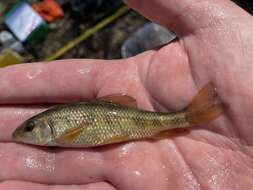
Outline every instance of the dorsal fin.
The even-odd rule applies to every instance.
[[[102,101],[116,104],[126,107],[137,108],[137,102],[133,97],[123,94],[112,94],[110,95],[109,95],[97,98],[98,101]]]

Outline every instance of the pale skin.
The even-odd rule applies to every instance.
[[[179,37],[178,41],[170,44],[158,50],[149,51],[132,58],[112,61],[94,60],[62,60],[47,64],[41,63],[12,66],[0,70],[0,140],[0,190],[10,190],[15,189],[24,190],[31,189],[35,190],[48,189],[59,190],[100,189],[104,190],[173,189],[253,189],[253,125],[253,87],[253,52],[253,18],[229,0],[149,0],[132,0],[127,3],[147,17],[156,21],[174,30]],[[20,123],[29,117],[45,109],[45,103],[59,103],[80,100],[88,100],[105,95],[122,92],[130,95],[136,98],[141,109],[160,111],[175,111],[184,108],[203,85],[210,81],[215,84],[220,99],[227,105],[224,115],[208,125],[196,127],[185,134],[155,141],[142,141],[126,143],[118,145],[92,149],[51,149],[12,143],[11,134]],[[23,106],[27,103],[33,104],[29,106]]]

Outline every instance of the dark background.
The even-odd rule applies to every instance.
[[[80,44],[70,51],[61,58],[86,58],[109,59],[114,59],[121,58],[121,54],[120,50],[123,43],[128,36],[132,33],[145,24],[147,20],[137,13],[133,11],[130,11],[119,19]],[[24,55],[26,61],[38,61],[42,60],[52,54],[60,48],[62,47],[74,38],[81,34],[90,27],[101,20],[102,18],[98,19],[94,19],[95,12],[87,13],[92,15],[89,17],[74,13],[68,5],[63,7],[65,14],[63,18],[52,24],[51,29],[44,40],[31,47],[27,51]],[[253,14],[253,0],[235,0],[233,1],[250,13]],[[7,4],[9,6],[16,1],[12,0],[10,1],[4,1],[0,2],[0,6]],[[1,25],[0,29],[5,29],[5,25]],[[99,10],[103,12],[106,8]]]

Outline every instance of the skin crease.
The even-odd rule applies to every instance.
[[[82,189],[130,190],[147,189],[253,189],[253,137],[252,117],[253,109],[253,92],[252,88],[253,78],[252,60],[253,56],[253,18],[230,1],[226,0],[149,0],[130,0],[127,4],[147,17],[173,29],[179,37],[178,41],[168,45],[156,51],[149,51],[129,59],[109,61],[97,60],[65,60],[57,61],[47,64],[42,63],[18,65],[0,69],[0,131],[0,190],[25,189],[44,189],[63,190]],[[220,98],[226,105],[226,110],[223,116],[205,126],[196,127],[189,132],[165,139],[156,141],[141,141],[90,149],[73,149],[45,148],[11,143],[11,133],[20,123],[29,117],[45,109],[44,103],[60,103],[81,100],[89,100],[95,97],[119,92],[126,93],[136,98],[141,109],[160,111],[175,111],[184,108],[203,85],[211,80],[215,85]]]

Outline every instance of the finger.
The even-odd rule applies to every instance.
[[[173,30],[179,35],[188,34],[200,29],[203,28],[214,26],[218,24],[227,20],[232,20],[232,17],[241,17],[245,16],[249,17],[250,15],[241,9],[237,6],[231,1],[227,0],[207,0],[203,1],[199,0],[152,0],[148,1],[144,0],[125,0],[132,8],[137,10],[145,16],[163,25],[167,26]]]
[[[0,103],[28,103],[39,102],[43,100],[45,102],[50,102],[55,100],[62,101],[66,99],[78,99],[82,97],[87,97],[87,98],[92,96],[92,78],[95,77],[95,73],[99,67],[95,64],[86,64],[80,61],[76,60],[46,64],[42,63],[30,64],[24,64],[7,67],[0,70]]]
[[[7,67],[0,70],[0,103],[23,103],[46,102],[64,102],[71,100],[89,99],[93,97],[96,92],[97,78],[101,77],[101,72],[104,72],[104,68],[116,62],[93,60],[66,60],[64,61],[57,61],[53,63],[46,64],[42,63],[30,64],[24,64]]]
[[[98,190],[96,189],[103,190],[116,190],[113,186],[105,182],[101,182],[88,184],[82,185],[48,185],[35,183],[20,181],[8,181],[0,183],[0,190],[17,190],[17,186],[19,190],[30,190],[28,189],[35,190],[43,190],[47,189],[54,190]]]
[[[165,106],[166,109],[172,111],[177,111],[183,109],[191,100],[197,92],[197,89],[192,76],[191,68],[189,65],[189,60],[186,53],[182,47],[179,43],[173,43],[159,50],[159,53],[152,57],[149,64],[147,69],[140,69],[142,70],[141,77],[152,98],[152,99],[156,106],[157,103],[161,104],[161,106]],[[160,105],[157,106],[159,109]]]
[[[0,181],[14,180],[29,181],[37,183],[52,184],[60,184],[64,185],[71,184],[80,184],[103,181],[102,172],[103,163],[103,159],[100,153],[94,150],[72,149],[64,149],[42,148],[11,143],[0,143],[0,166],[1,170],[0,177]]]
[[[141,84],[138,81],[138,75],[137,66],[134,64],[127,64],[128,60],[109,61],[95,60],[72,60],[56,61],[53,63],[46,64],[42,63],[17,65],[1,69],[0,72],[0,104],[31,103],[60,103],[64,102],[85,100],[94,98],[104,86],[110,87],[110,93],[125,93],[129,91],[136,92]]]
[[[25,106],[4,106],[0,107],[0,132],[1,130],[0,137],[0,142],[7,141],[11,141],[12,134],[15,129],[24,121],[29,118],[43,111],[49,107],[47,106],[35,106],[27,105]]]

